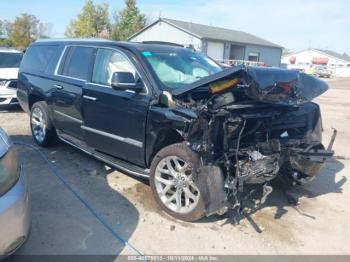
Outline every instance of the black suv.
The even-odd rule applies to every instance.
[[[193,50],[165,44],[115,42],[104,40],[46,40],[33,43],[27,50],[20,68],[17,95],[22,108],[30,114],[30,123],[34,140],[41,146],[48,146],[56,136],[63,141],[129,174],[149,178],[153,194],[157,202],[167,213],[182,220],[193,221],[207,215],[226,212],[230,208],[242,210],[243,198],[259,198],[262,204],[272,189],[269,180],[279,177],[290,184],[302,184],[311,180],[319,170],[326,159],[333,155],[332,146],[335,135],[327,149],[322,145],[320,113],[318,105],[309,101],[327,90],[327,85],[320,80],[296,71],[268,68],[258,68],[241,66],[224,69],[209,58]]]

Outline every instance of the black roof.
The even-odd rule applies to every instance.
[[[150,51],[176,49],[184,49],[184,47],[171,44],[163,43],[155,43],[151,42],[145,43],[135,42],[117,41],[113,41],[105,39],[87,38],[64,38],[60,39],[40,39],[33,43],[33,45],[48,44],[48,43],[53,44],[83,45],[104,46],[117,46],[132,50],[136,50],[141,52],[144,51]]]

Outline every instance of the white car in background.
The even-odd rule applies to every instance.
[[[18,104],[16,93],[17,87],[17,82],[18,72],[19,66],[23,56],[22,52],[13,49],[3,48],[0,47],[0,106],[7,105],[13,105]]]

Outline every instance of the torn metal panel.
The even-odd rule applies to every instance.
[[[263,102],[290,105],[295,105],[305,103],[311,101],[316,97],[328,90],[328,86],[325,82],[304,73],[302,73],[296,70],[289,70],[273,68],[251,67],[247,69],[245,74],[247,83],[245,90],[246,95],[252,99]]]
[[[175,97],[182,97],[190,92],[198,92],[201,90],[210,94],[218,93],[226,90],[231,87],[239,86],[238,91],[243,91],[246,97],[255,101],[267,103],[271,103],[285,105],[297,105],[311,101],[316,97],[328,90],[328,86],[325,82],[306,74],[295,70],[291,70],[276,68],[254,67],[236,66],[201,79],[187,86],[173,90],[172,93]]]

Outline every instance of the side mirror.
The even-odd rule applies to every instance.
[[[111,85],[113,89],[118,90],[128,90],[136,92],[142,92],[143,90],[143,85],[139,83],[137,83],[132,73],[128,72],[114,72],[112,76]]]

